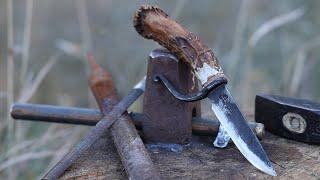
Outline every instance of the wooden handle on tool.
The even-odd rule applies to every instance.
[[[190,64],[196,75],[201,82],[203,86],[204,86],[211,82],[220,77],[224,77],[223,71],[219,65],[218,62],[211,49],[210,49],[204,44],[201,41],[197,36],[192,33],[188,31],[175,21],[170,18],[164,11],[156,7],[150,6],[143,6],[135,13],[134,20],[134,26],[137,32],[142,36],[148,39],[152,39],[169,50],[170,51],[178,56],[178,58]]]
[[[117,103],[119,99],[118,98],[114,83],[113,82],[111,74],[106,71],[99,66],[94,59],[92,54],[91,53],[87,53],[87,58],[91,68],[91,70],[89,78],[89,85],[92,92],[95,97],[96,100],[101,111],[107,110],[102,107],[106,107],[108,111],[110,111],[109,107],[111,108],[113,106]]]

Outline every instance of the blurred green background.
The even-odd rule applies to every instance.
[[[166,1],[67,0],[1,0],[0,5],[0,58],[0,154],[0,179],[31,179],[38,178],[64,155],[88,129],[88,127],[29,122],[15,122],[7,115],[12,102],[24,102],[83,107],[97,107],[87,87],[87,64],[83,54],[88,50],[92,51],[98,63],[112,74],[120,95],[124,96],[145,74],[148,55],[151,50],[161,47],[154,42],[142,38],[135,31],[132,24],[133,14],[141,4],[157,5],[192,32],[198,35],[213,49],[230,81],[229,85],[242,110],[248,114],[253,114],[254,98],[257,93],[271,93],[286,96],[299,97],[316,101],[320,101],[320,84],[317,79],[320,74],[319,48],[320,44],[320,1],[286,0],[208,0],[194,1],[188,0]],[[207,102],[203,102],[203,116],[212,116]],[[141,99],[130,108],[136,111],[141,111]]]

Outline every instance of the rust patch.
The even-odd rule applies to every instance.
[[[154,82],[154,76],[161,74],[165,76],[174,84],[177,89],[185,94],[193,93],[198,91],[198,81],[192,81],[192,75],[190,67],[181,61],[177,61],[175,57],[166,50],[157,49],[151,52],[149,56],[146,86],[144,97],[143,109],[144,121],[142,121],[142,128],[144,136],[144,140],[149,143],[164,143],[187,144],[190,142],[192,131],[192,117],[200,117],[200,101],[196,102],[184,102],[177,99],[173,96],[163,84]],[[195,86],[195,88],[191,87]]]
[[[92,54],[88,52],[87,57],[87,59],[90,65],[91,69],[91,71],[89,79],[89,85],[98,104],[101,111],[105,111],[104,108],[106,107],[105,100],[108,99],[109,105],[113,105],[117,103],[119,100],[112,78],[111,74],[105,70],[100,67],[96,62]],[[111,110],[110,107],[109,110]]]

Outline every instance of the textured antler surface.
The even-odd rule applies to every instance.
[[[178,58],[190,64],[196,75],[203,85],[207,84],[219,77],[224,76],[223,72],[214,54],[197,36],[192,33],[188,31],[178,23],[170,18],[165,12],[157,7],[149,6],[143,6],[135,13],[134,20],[134,26],[137,32],[142,36],[148,39],[152,39],[169,50],[170,51],[178,56]]]

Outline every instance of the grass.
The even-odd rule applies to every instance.
[[[1,149],[0,162],[0,179],[33,179],[38,178],[61,158],[77,141],[88,127],[30,122],[23,122],[13,121],[8,113],[13,102],[26,102],[86,107],[95,107],[95,103],[87,87],[86,71],[87,65],[84,59],[84,55],[88,50],[92,51],[99,63],[113,74],[120,95],[126,94],[133,85],[145,74],[148,54],[152,49],[159,47],[154,43],[139,37],[132,27],[132,14],[142,2],[104,1],[60,1],[46,0],[35,3],[31,0],[12,4],[12,0],[8,0],[1,3],[0,10],[6,10],[5,23],[6,32],[0,34],[1,38],[6,40],[7,51],[5,61],[1,61],[0,72],[6,76],[6,80],[0,80],[0,101],[6,111],[0,112],[0,145]],[[284,1],[280,3],[276,1],[269,2],[245,0],[237,2],[231,1],[202,1],[198,3],[188,0],[180,0],[175,3],[152,1],[164,9],[189,29],[197,34],[208,44],[213,45],[215,53],[230,80],[231,90],[241,106],[242,110],[252,114],[255,93],[269,93],[306,98],[319,102],[320,96],[317,92],[320,87],[319,83],[311,78],[319,76],[319,53],[317,49],[320,45],[318,30],[320,25],[319,13],[316,7],[318,1]],[[203,104],[203,115],[208,116],[212,115],[207,102]],[[141,101],[134,105],[134,109],[141,109]]]

